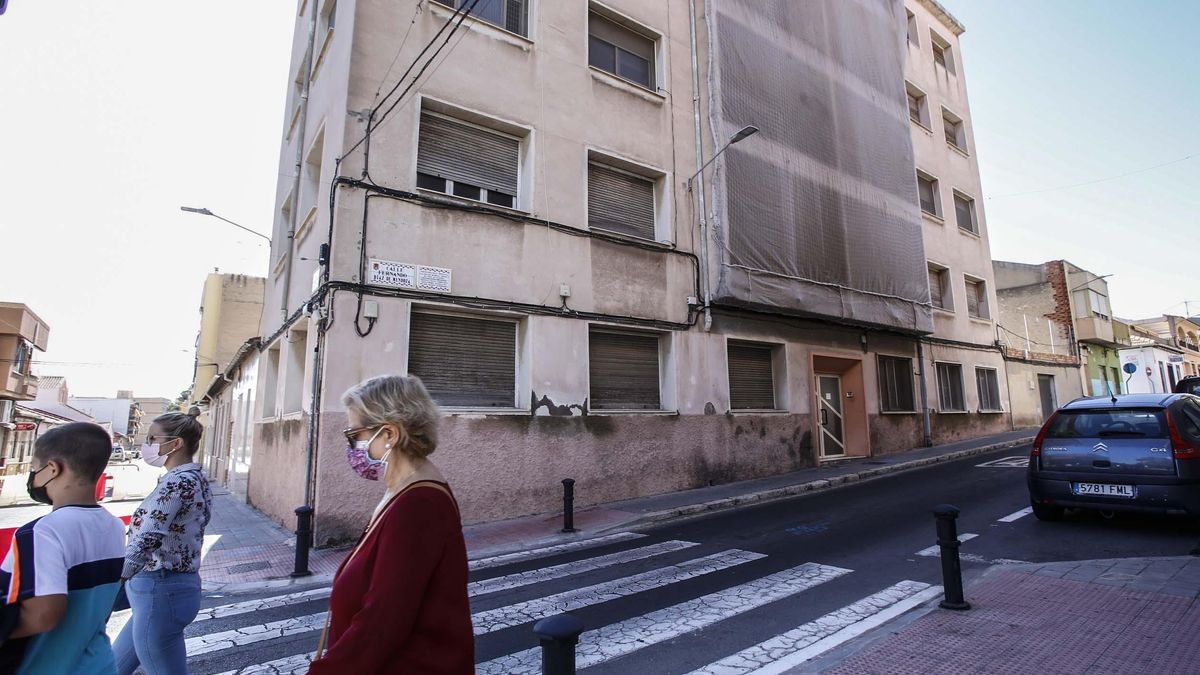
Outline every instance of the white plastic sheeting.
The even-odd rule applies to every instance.
[[[716,148],[747,123],[761,128],[758,136],[729,148],[718,161],[709,208],[713,213],[714,302],[923,333],[932,332],[932,317],[905,92],[906,18],[902,0],[706,0],[709,34],[710,123]]]

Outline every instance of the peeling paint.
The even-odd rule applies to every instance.
[[[571,404],[557,405],[550,399],[548,395],[544,395],[539,399],[536,392],[531,392],[531,413],[536,415],[538,410],[545,407],[551,416],[574,416],[572,410],[578,410],[580,415],[586,415],[586,399],[583,405],[577,404]]]

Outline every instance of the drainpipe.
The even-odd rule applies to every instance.
[[[699,207],[700,259],[702,283],[704,318],[704,331],[710,331],[712,324],[707,225],[705,187],[703,171],[696,176]],[[701,107],[700,77],[698,57],[696,14],[695,0],[689,0],[690,51],[692,71],[693,101],[696,153],[696,165],[701,168],[704,164],[703,157],[703,145]]]
[[[923,443],[924,447],[932,447],[933,443],[931,429],[931,420],[928,402],[927,379],[927,370],[922,342],[918,337],[917,344],[917,354],[920,365],[920,396],[922,409],[923,425]]]
[[[289,317],[288,306],[292,274],[294,239],[301,216],[300,195],[306,135],[307,109],[311,83],[312,66],[314,55],[316,30],[319,10],[318,3],[312,3],[309,25],[307,54],[304,58],[303,84],[300,97],[300,116],[298,121],[299,135],[297,144],[292,193],[293,197],[292,217],[284,244],[286,246],[284,275],[281,302],[281,322],[285,323]]]

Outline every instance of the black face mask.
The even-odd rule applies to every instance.
[[[49,464],[36,471],[30,471],[27,481],[27,491],[30,497],[36,502],[48,505],[52,505],[52,500],[48,493],[47,487],[49,483],[54,480],[57,476],[53,477],[40,487],[34,487],[33,483],[36,475],[47,468]]]

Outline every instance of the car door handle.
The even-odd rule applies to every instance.
[[[821,412],[821,426],[828,426],[828,410],[823,408],[820,412]]]

